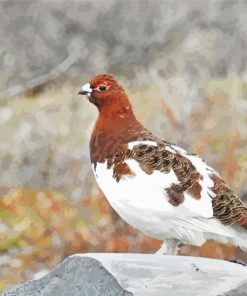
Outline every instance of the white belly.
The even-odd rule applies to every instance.
[[[122,177],[118,183],[113,177],[113,170],[106,168],[106,163],[98,163],[96,167],[95,176],[98,184],[111,205],[122,218],[130,225],[154,237],[161,239],[168,237],[170,232],[174,226],[171,222],[171,218],[178,214],[178,209],[169,203],[164,188],[169,188],[173,183],[177,183],[177,178],[173,171],[167,174],[162,173],[155,171],[150,175],[146,174],[135,160],[127,160],[125,161],[136,176],[133,177]]]
[[[207,198],[196,200],[186,194],[184,202],[176,208],[168,202],[168,198],[164,188],[168,188],[173,184],[178,182],[177,178],[172,170],[167,174],[155,171],[150,175],[146,174],[135,160],[130,159],[125,161],[129,167],[136,175],[130,178],[126,177],[117,182],[113,177],[112,169],[107,169],[106,163],[97,163],[96,170],[94,173],[98,184],[113,208],[126,222],[135,228],[155,238],[163,240],[170,238],[174,238],[196,245],[201,245],[208,239],[212,239],[224,243],[233,243],[246,250],[247,233],[241,229],[240,232],[231,226],[224,226],[217,220],[212,217],[211,202],[207,204]]]

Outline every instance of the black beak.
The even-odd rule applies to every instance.
[[[78,95],[85,95],[89,94],[89,92],[81,90],[78,92]]]

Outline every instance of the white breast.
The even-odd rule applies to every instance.
[[[164,227],[165,221],[176,214],[176,209],[168,202],[164,188],[169,187],[174,183],[178,182],[177,177],[172,170],[169,174],[165,174],[155,171],[150,175],[148,175],[143,171],[135,160],[130,159],[125,161],[133,172],[135,173],[135,177],[122,177],[118,183],[113,177],[113,173],[112,169],[107,169],[106,163],[97,163],[95,174],[96,179],[99,186],[110,203],[111,205],[122,218],[128,223],[134,227],[144,232],[156,237],[164,237],[164,232],[168,232],[171,226],[167,225],[167,231]]]
[[[170,236],[174,226],[174,219],[187,219],[191,217],[197,216],[197,211],[200,217],[201,211],[204,217],[212,216],[212,207],[208,197],[201,200],[196,200],[186,194],[185,202],[177,207],[175,207],[168,202],[168,197],[164,188],[168,188],[173,184],[178,183],[178,179],[172,169],[168,174],[155,171],[150,175],[146,174],[135,160],[129,159],[125,161],[135,175],[134,177],[122,177],[118,183],[114,178],[112,169],[107,169],[106,163],[98,163],[96,167],[95,176],[98,184],[111,205],[122,218],[129,224],[145,233],[157,238],[163,239]]]

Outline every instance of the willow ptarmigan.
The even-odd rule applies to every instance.
[[[152,237],[165,241],[159,253],[175,254],[179,242],[188,243],[198,246],[202,245],[208,238],[223,243],[231,243],[238,246],[243,250],[247,250],[247,208],[228,185],[223,181],[217,172],[196,155],[189,153],[175,145],[164,140],[156,137],[137,120],[133,112],[131,104],[126,93],[120,84],[110,75],[103,74],[95,77],[80,89],[79,94],[86,95],[90,102],[98,108],[99,115],[93,130],[90,142],[90,153],[93,171],[98,184],[111,205],[122,218],[133,227]]]

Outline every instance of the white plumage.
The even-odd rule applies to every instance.
[[[195,199],[185,192],[185,199],[183,203],[176,207],[169,203],[167,194],[164,189],[178,183],[177,177],[172,169],[168,174],[155,170],[151,175],[144,172],[137,161],[133,159],[126,159],[125,162],[129,167],[135,176],[121,178],[118,183],[113,176],[113,169],[107,169],[107,163],[97,163],[94,173],[99,186],[115,211],[128,223],[134,227],[153,237],[163,240],[175,239],[184,243],[188,243],[200,246],[210,238],[223,243],[232,243],[238,245],[243,249],[247,249],[247,233],[239,226],[225,226],[218,220],[213,217],[212,198],[215,196],[211,190],[213,183],[209,176],[212,172],[216,174],[216,172],[197,156],[187,154],[185,150],[173,146],[167,148],[189,159],[203,177],[200,181],[202,188],[201,199]],[[142,144],[157,146],[157,142],[145,141],[136,141],[128,144],[128,146],[131,150],[135,145]]]

